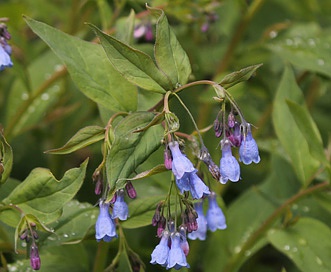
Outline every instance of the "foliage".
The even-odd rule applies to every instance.
[[[14,65],[0,66],[0,271],[27,271],[31,268],[46,271],[165,271],[163,267],[151,264],[151,255],[161,238],[174,241],[180,234],[182,249],[175,249],[186,252],[186,234],[192,226],[186,220],[196,220],[194,206],[201,202],[206,212],[208,193],[215,192],[226,219],[226,229],[207,233],[207,241],[189,240],[190,252],[179,267],[183,271],[236,271],[331,271],[330,128],[331,2],[318,0],[189,1],[185,0],[165,1],[110,1],[102,0],[16,1],[8,0],[0,2],[0,61],[9,55]],[[115,222],[117,237],[105,237],[104,241],[95,242],[95,224],[99,214],[98,204],[110,201],[111,213],[103,213],[103,219]],[[242,161],[243,143],[249,143],[253,164],[246,166]],[[116,205],[129,210],[128,220],[112,218]],[[126,189],[125,202],[119,200]],[[164,263],[171,269],[173,260]],[[200,192],[205,200],[196,197]],[[168,224],[162,225],[162,216]],[[154,255],[157,263],[162,262]]]

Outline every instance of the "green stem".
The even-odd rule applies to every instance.
[[[100,272],[104,271],[108,255],[108,252],[110,244],[105,242],[102,242],[102,241],[98,243],[98,246],[96,254],[94,261],[94,266],[92,271],[95,272]]]
[[[306,196],[326,188],[331,185],[327,182],[323,182],[304,190],[299,191],[298,193],[290,198],[286,201],[273,212],[256,231],[252,233],[252,234],[243,245],[238,253],[234,254],[223,270],[225,272],[237,271],[238,266],[241,262],[244,256],[245,252],[253,247],[262,236],[273,224],[288,208],[290,206],[302,198]]]

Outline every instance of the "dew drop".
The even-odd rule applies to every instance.
[[[307,206],[305,206],[301,209],[305,212],[309,212],[310,210],[311,209]]]
[[[25,248],[26,246],[27,248],[27,243],[26,242],[22,242],[21,245],[21,246]]]
[[[95,219],[96,216],[93,214],[92,216],[91,214],[91,219]]]
[[[298,251],[298,248],[297,247],[293,247],[292,250],[293,254],[294,253]]]
[[[234,249],[235,254],[236,253],[239,253],[241,251],[241,247],[240,246],[236,246]]]
[[[74,236],[77,234],[74,232],[72,232],[71,235]]]
[[[290,246],[289,245],[285,245],[284,248],[284,250],[288,251],[289,249],[290,251]]]
[[[27,100],[29,98],[29,94],[27,93],[22,93],[21,98],[23,100]]]
[[[250,256],[251,255],[251,251],[247,250],[246,250],[244,254],[246,256]]]
[[[318,59],[317,62],[318,65],[323,66],[325,63],[323,59]]]
[[[63,234],[64,239],[65,238],[68,238],[70,236],[67,234]]]
[[[316,261],[318,265],[323,265],[323,261],[318,257],[316,257]]]
[[[56,239],[55,237],[51,236],[50,236],[46,239],[53,241],[57,240]]]
[[[298,205],[296,204],[295,203],[292,207],[293,210],[297,210],[298,209]]]
[[[270,31],[269,33],[269,37],[272,39],[276,37],[277,37],[278,33],[277,31]]]
[[[49,100],[50,97],[48,93],[44,93],[41,95],[41,99],[45,101]]]
[[[298,242],[299,242],[299,244],[303,246],[306,245],[307,245],[307,241],[304,239],[300,238]]]
[[[293,41],[290,39],[286,39],[285,43],[286,41],[286,45],[291,46],[293,45]]]
[[[316,45],[316,43],[314,39],[310,39],[309,38],[308,43],[311,47],[315,47]]]
[[[63,69],[63,65],[59,64],[57,65],[55,65],[54,68],[55,71],[61,71]]]
[[[8,265],[8,268],[10,272],[13,272],[18,270],[17,266]]]

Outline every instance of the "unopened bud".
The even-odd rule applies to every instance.
[[[137,197],[137,193],[131,181],[128,181],[126,184],[125,188],[129,197],[132,199],[135,199]]]
[[[231,129],[232,128],[235,126],[235,117],[233,113],[231,111],[228,116],[228,125]]]
[[[38,248],[36,244],[32,244],[30,250],[30,264],[33,270],[39,270],[41,265],[41,261],[39,255]]]
[[[172,158],[170,150],[169,150],[167,146],[166,149],[164,151],[164,164],[166,168],[166,169],[171,170],[172,168]]]

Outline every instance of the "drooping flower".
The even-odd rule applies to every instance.
[[[240,157],[239,156],[240,161],[247,165],[253,163],[251,162],[258,163],[259,163],[260,159],[258,148],[256,142],[252,136],[250,125],[251,124],[247,124],[247,133],[244,137],[242,141],[239,149],[239,153]]]
[[[12,61],[11,61],[9,53],[8,55],[8,50],[9,49],[5,50],[0,41],[0,71],[4,70],[7,67],[12,67],[13,65]]]
[[[110,242],[114,237],[116,238],[117,237],[116,230],[116,226],[109,212],[109,209],[110,203],[106,203],[102,201],[99,204],[100,212],[95,226],[96,232],[96,236],[95,236],[98,242],[103,239],[106,242]]]
[[[239,164],[235,157],[232,154],[231,148],[231,144],[229,140],[224,140],[226,141],[222,141],[222,157],[220,161],[220,172],[221,176],[220,181],[223,185],[224,184],[229,180],[236,182],[239,180],[240,176],[240,169]]]
[[[151,259],[150,263],[153,264],[160,264],[160,265],[165,267],[168,264],[169,248],[168,244],[169,240],[169,236],[170,236],[169,232],[165,230],[166,231],[163,231],[161,239],[159,244],[156,246],[151,255]]]
[[[192,232],[188,234],[188,238],[192,240],[197,240],[195,239],[204,240],[206,239],[207,225],[207,221],[203,211],[203,203],[204,202],[200,201],[194,204],[194,208],[198,215],[197,222],[198,227],[196,231],[192,231]]]
[[[182,248],[181,247],[181,235],[179,232],[175,232],[171,234],[171,249],[170,247],[167,263],[167,269],[174,268],[177,270],[183,267],[185,267],[189,268],[189,264],[187,262],[185,254]]]
[[[216,196],[215,192],[210,192],[212,193],[208,196],[209,206],[206,217],[207,217],[207,223],[208,229],[212,231],[213,232],[217,230],[218,229],[226,229],[227,226],[225,217],[221,209],[218,205],[216,200]]]
[[[128,206],[126,202],[124,200],[124,190],[120,189],[122,190],[117,191],[116,195],[117,195],[116,201],[115,202],[113,206],[113,213],[112,217],[113,219],[118,218],[121,220],[126,220],[128,216]]]
[[[192,163],[185,155],[181,153],[178,142],[169,142],[169,147],[171,151],[173,160],[172,163],[172,171],[176,178],[176,183],[181,193],[185,191],[190,191],[193,198],[198,199],[204,195],[208,195],[210,192],[208,187],[204,183],[197,175],[197,171],[194,167]]]
[[[37,245],[34,243],[33,243],[30,248],[30,264],[33,270],[39,270],[41,266],[41,262]]]

